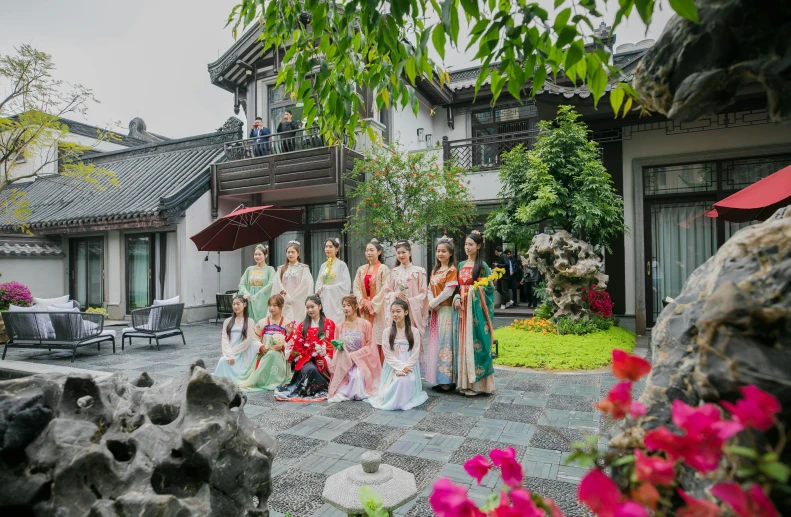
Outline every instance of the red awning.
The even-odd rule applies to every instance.
[[[732,222],[747,222],[753,220],[765,220],[777,210],[791,204],[791,166],[788,166],[757,182],[714,204],[714,209],[707,213],[707,217],[713,217]]]
[[[240,208],[229,214],[218,219],[209,226],[191,238],[200,251],[230,251],[254,244],[271,240],[301,223],[303,209],[286,208],[268,205],[258,207]]]

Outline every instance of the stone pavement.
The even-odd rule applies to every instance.
[[[360,455],[367,450],[382,451],[384,462],[415,474],[420,496],[397,512],[399,516],[432,516],[427,499],[436,478],[445,477],[470,487],[472,496],[482,504],[497,482],[495,474],[489,474],[479,487],[463,470],[463,462],[477,454],[485,454],[492,448],[514,447],[526,473],[525,486],[545,496],[552,497],[569,517],[584,515],[576,501],[576,490],[583,471],[576,467],[563,465],[570,451],[570,442],[579,441],[583,436],[608,431],[609,423],[602,420],[592,404],[604,396],[616,380],[609,373],[585,374],[542,373],[525,370],[496,368],[495,394],[470,398],[455,394],[437,394],[429,390],[430,399],[418,408],[404,412],[381,412],[362,402],[296,404],[275,402],[271,392],[250,394],[244,412],[279,441],[279,451],[273,466],[273,494],[268,503],[273,517],[288,513],[295,517],[323,516],[338,517],[342,515],[321,501],[323,485],[327,477],[359,462]],[[9,350],[8,359],[112,372],[119,371],[134,377],[146,371],[155,380],[182,374],[195,357],[201,357],[212,371],[220,356],[220,326],[202,324],[183,327],[188,345],[182,345],[180,337],[164,339],[161,352],[138,339],[121,354],[119,341],[115,356],[109,346],[103,345],[101,352],[88,346],[79,350],[75,363],[70,364],[70,352],[43,352],[15,349]],[[646,349],[641,346],[637,352],[645,355]],[[507,325],[511,319],[496,322]]]

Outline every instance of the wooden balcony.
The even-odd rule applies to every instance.
[[[449,140],[445,136],[442,141],[443,155],[443,161],[452,163],[468,171],[487,170],[499,169],[504,154],[514,149],[520,144],[527,148],[532,147],[539,130],[528,130],[509,133],[504,133],[457,140]]]
[[[211,182],[213,215],[217,213],[218,199],[225,196],[235,196],[241,199],[254,195],[260,196],[259,203],[286,205],[320,203],[345,199],[345,174],[354,168],[354,160],[363,156],[342,144],[327,145],[314,128],[313,130],[300,130],[259,138],[247,139],[225,143],[225,161],[212,166]]]

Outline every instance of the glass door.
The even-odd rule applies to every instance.
[[[127,313],[137,309],[147,307],[153,302],[155,292],[153,271],[154,267],[153,238],[149,234],[126,236],[126,260],[127,282]]]
[[[83,309],[103,307],[103,288],[104,280],[103,257],[103,237],[70,239],[70,295],[71,299],[78,301]]]

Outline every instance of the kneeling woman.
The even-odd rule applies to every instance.
[[[336,328],[336,343],[343,342],[343,348],[334,347],[333,359],[330,365],[332,376],[328,393],[329,397],[328,402],[338,402],[350,400],[363,400],[376,395],[382,369],[379,356],[379,349],[372,340],[372,325],[367,321],[358,317],[358,307],[356,297],[352,295],[347,295],[342,299],[341,306],[345,318]]]
[[[418,406],[425,402],[428,397],[422,388],[421,377],[418,362],[421,344],[419,331],[412,326],[409,315],[409,307],[406,301],[398,299],[391,304],[390,309],[392,320],[392,326],[384,330],[382,341],[382,348],[384,355],[384,363],[381,378],[376,397],[369,398],[368,402],[375,408],[385,410],[408,410]]]
[[[304,322],[299,324],[292,335],[291,340],[292,345],[289,360],[292,364],[294,372],[289,384],[280,387],[275,390],[275,399],[279,401],[304,402],[317,402],[326,400],[330,379],[329,362],[333,355],[332,339],[335,335],[335,325],[332,320],[325,318],[320,298],[314,294],[307,298],[305,305],[307,315]]]
[[[233,299],[232,304],[234,315],[226,320],[223,326],[222,339],[222,355],[213,375],[230,378],[235,381],[241,377],[255,361],[260,344],[253,330],[255,323],[249,316],[248,302],[242,295],[236,295]]]
[[[257,360],[249,367],[247,371],[238,381],[239,387],[248,392],[271,391],[284,384],[289,379],[289,368],[284,353],[285,345],[294,327],[290,322],[286,324],[282,312],[284,301],[283,295],[275,294],[268,299],[268,316],[257,323],[253,330],[261,343],[258,351]]]

